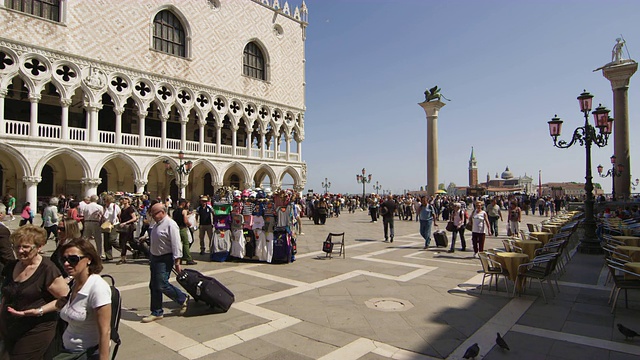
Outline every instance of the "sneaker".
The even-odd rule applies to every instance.
[[[197,265],[197,262],[192,260],[188,261],[187,260],[186,265]]]
[[[390,240],[391,244],[393,241],[393,237],[391,237]]]
[[[183,315],[187,312],[188,307],[188,303],[190,299],[190,297],[191,296],[187,295],[185,300],[182,304],[180,308],[178,313],[182,316]]]
[[[452,250],[448,250],[447,253],[453,253],[456,251]]]
[[[388,241],[386,238],[383,242],[387,243]]]
[[[205,250],[203,249],[200,250],[200,255],[204,255],[205,254]]]
[[[424,246],[426,247],[423,247],[423,251],[424,250],[428,249],[428,246]]]
[[[163,319],[163,315],[155,315],[151,314],[147,316],[142,318],[141,322],[144,323],[149,323],[154,321]]]

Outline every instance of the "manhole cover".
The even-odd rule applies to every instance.
[[[391,298],[376,298],[365,301],[365,305],[369,308],[376,310],[383,311],[405,311],[411,308],[413,308],[413,304],[406,300]]]

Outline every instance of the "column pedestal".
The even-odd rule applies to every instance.
[[[437,101],[424,102],[418,103],[425,111],[427,119],[427,192],[429,196],[433,196],[437,190],[438,182],[438,141],[437,122],[440,109],[447,104],[437,99]]]
[[[605,65],[602,69],[603,76],[610,81],[613,93],[613,109],[614,127],[613,131],[614,143],[614,154],[616,157],[616,163],[624,166],[624,172],[622,176],[614,178],[614,186],[616,190],[616,196],[625,200],[630,199],[631,189],[631,184],[629,138],[628,90],[630,77],[637,71],[638,65],[634,60],[621,60],[618,62]]]

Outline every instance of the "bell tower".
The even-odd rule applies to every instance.
[[[472,146],[472,148],[469,163],[469,187],[474,188],[478,187],[478,175],[477,162],[474,154],[474,150]]]

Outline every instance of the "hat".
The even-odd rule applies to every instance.
[[[202,196],[201,198],[200,196],[200,201],[204,201],[208,202],[209,200],[210,199],[206,196]]]

